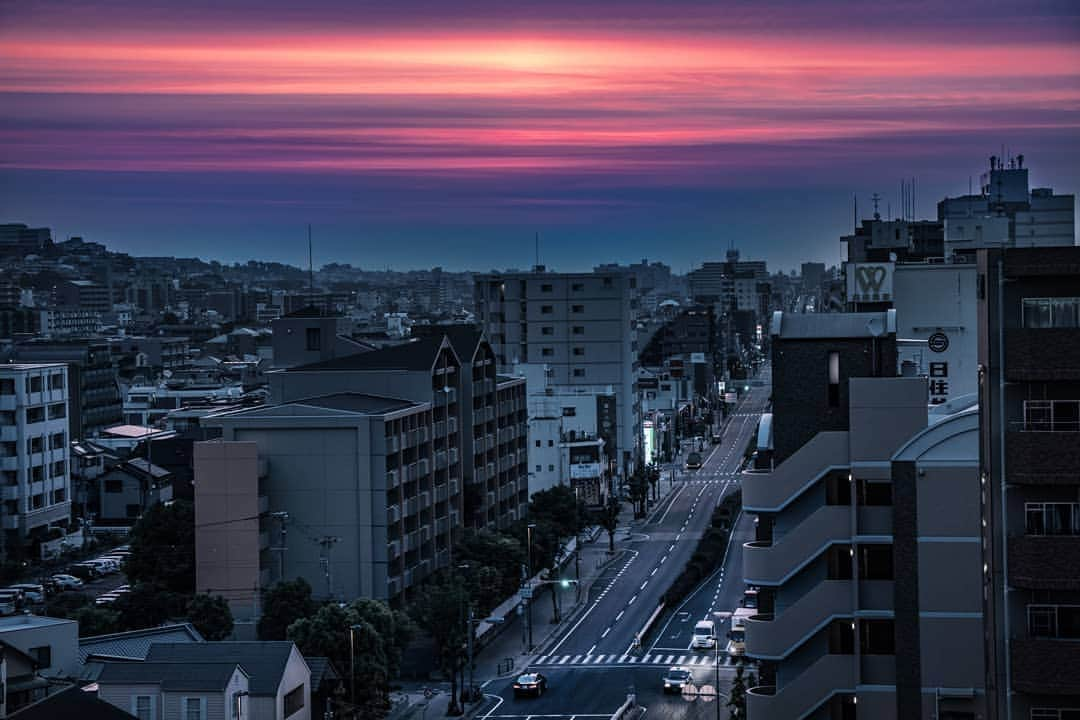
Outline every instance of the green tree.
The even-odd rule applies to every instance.
[[[451,699],[447,715],[459,715],[463,712],[458,704],[458,674],[464,663],[464,653],[467,640],[466,617],[469,594],[459,578],[452,576],[443,576],[435,581],[423,585],[410,607],[410,613],[418,626],[433,639],[440,670],[451,680]]]
[[[223,597],[206,594],[196,594],[187,605],[187,617],[191,623],[206,640],[213,641],[223,640],[231,635],[234,625],[232,613],[227,602]]]
[[[289,626],[297,620],[314,615],[319,607],[312,598],[312,588],[304,578],[296,578],[295,580],[280,582],[269,589],[263,594],[263,613],[258,624],[258,635],[261,640],[285,640]]]
[[[120,613],[115,610],[88,605],[77,610],[71,618],[77,621],[80,637],[88,637],[113,633],[119,630]]]
[[[621,503],[614,495],[610,495],[607,504],[597,513],[597,523],[607,531],[609,539],[609,554],[614,554],[614,537],[618,524],[618,520],[621,509]]]
[[[125,571],[129,579],[136,583],[147,583],[160,589],[193,596],[195,590],[194,511],[192,503],[182,500],[177,500],[168,505],[156,505],[150,508],[134,526],[131,537],[131,553],[125,564]]]
[[[118,612],[120,617],[119,623],[121,630],[131,630],[159,626],[173,617],[182,616],[186,610],[187,596],[164,591],[148,583],[137,583],[129,593],[122,594],[112,605],[112,609]]]
[[[287,634],[304,654],[330,657],[343,673],[355,672],[349,679],[349,701],[353,703],[358,717],[383,718],[390,706],[388,701],[389,681],[399,673],[401,653],[412,634],[412,626],[407,616],[390,608],[383,602],[367,599],[359,599],[348,605],[328,604],[321,607],[311,616],[300,618],[290,625]],[[355,701],[352,696],[355,687]]]
[[[585,527],[588,517],[587,506],[583,501],[579,501],[571,487],[563,485],[559,485],[552,488],[535,493],[530,500],[528,510],[528,521],[539,525],[550,525],[559,537],[569,537],[574,535]]]
[[[727,704],[730,710],[730,716],[731,720],[743,720],[746,716],[746,679],[744,676],[744,663],[740,661],[736,666],[735,675],[733,679]]]

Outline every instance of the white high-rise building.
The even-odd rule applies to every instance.
[[[637,351],[634,309],[635,277],[622,273],[547,273],[542,266],[531,272],[480,275],[475,278],[475,296],[478,318],[495,353],[499,367],[507,371],[522,363],[546,366],[546,385],[553,392],[596,395],[596,434],[603,439],[607,453],[615,460],[615,471],[624,478],[641,460],[640,406],[636,390]]]
[[[2,500],[0,515],[4,554],[9,556],[15,547],[25,545],[33,535],[44,541],[50,527],[67,527],[71,516],[69,455],[68,382],[66,365],[61,363],[0,365],[0,484]]]

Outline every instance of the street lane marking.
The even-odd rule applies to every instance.
[[[666,555],[664,555],[660,561],[661,564],[665,562],[668,556]]]
[[[655,568],[651,571],[650,576],[651,578],[654,574],[655,575],[659,568]]]
[[[623,610],[621,610],[617,615],[615,618],[616,623],[623,615],[625,611]]]
[[[610,625],[601,635],[601,639],[605,638],[607,636],[611,629]]]
[[[643,582],[639,588],[639,591],[644,589],[648,584],[648,583],[647,579],[645,582]]]
[[[638,596],[636,593],[628,602],[627,604],[629,605],[634,603],[636,600]]]

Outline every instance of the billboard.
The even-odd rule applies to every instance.
[[[575,463],[569,465],[570,474],[570,478],[575,480],[582,479],[592,479],[601,477],[601,466],[599,462],[591,463]]]
[[[888,262],[877,263],[845,263],[845,286],[847,302],[884,302],[893,300],[893,283],[894,263]]]
[[[605,448],[609,457],[616,457],[615,452],[617,448],[617,408],[615,395],[596,395],[597,423],[597,435],[605,441]]]

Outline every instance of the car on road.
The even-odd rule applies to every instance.
[[[692,452],[688,454],[685,465],[687,470],[694,470],[702,468],[702,461],[700,453],[696,452]]]
[[[60,590],[78,590],[83,588],[84,584],[82,580],[71,575],[65,574],[58,574],[53,576],[51,578]]]
[[[665,694],[672,693],[681,693],[685,685],[692,684],[692,674],[686,667],[674,666],[669,669],[663,678],[663,690]]]
[[[46,602],[46,591],[42,584],[30,583],[19,583],[11,586],[11,588],[22,590],[27,601],[38,604]]]
[[[714,647],[716,643],[716,638],[715,623],[710,620],[703,620],[696,623],[693,631],[692,646],[693,649],[710,649]]]
[[[537,672],[521,674],[515,681],[513,685],[513,689],[515,697],[519,697],[525,695],[533,695],[537,697],[541,696],[547,689],[547,681],[545,676]]]

